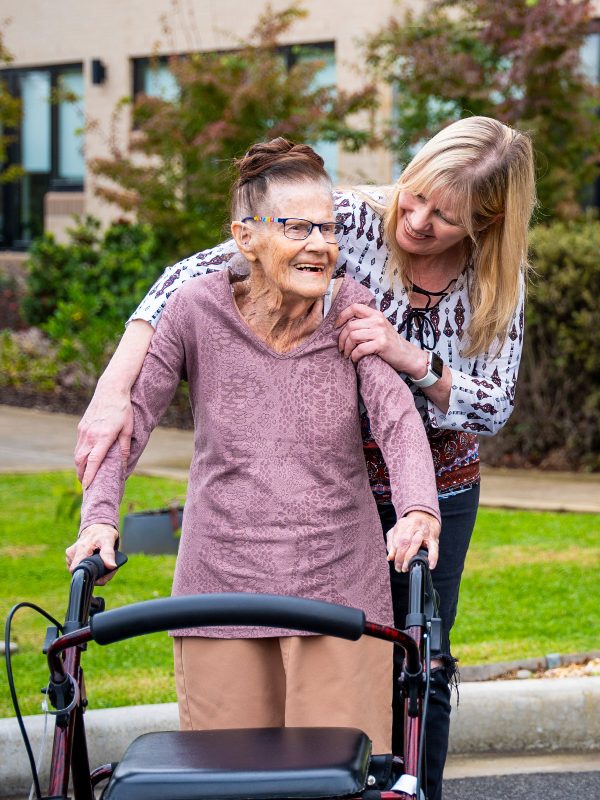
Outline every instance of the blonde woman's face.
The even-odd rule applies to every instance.
[[[458,244],[468,236],[466,229],[458,223],[458,197],[456,205],[452,205],[452,199],[446,195],[442,204],[434,194],[428,197],[404,191],[398,197],[398,215],[396,231],[396,239],[399,246],[406,252],[416,255],[435,255],[443,253]]]

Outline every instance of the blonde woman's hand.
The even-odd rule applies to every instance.
[[[128,462],[133,425],[133,413],[129,393],[121,393],[114,391],[104,390],[99,386],[78,426],[78,436],[75,452],[75,463],[78,477],[81,481],[84,489],[90,485],[113,442],[118,440],[124,464]]]
[[[439,551],[439,538],[441,527],[437,518],[426,512],[420,511],[411,511],[399,520],[387,533],[387,539],[388,561],[393,561],[397,572],[407,572],[409,563],[412,557],[416,555],[420,548],[427,548],[430,569],[434,569],[437,563]]]
[[[154,330],[151,324],[143,320],[137,319],[129,323],[109,364],[99,380],[93,398],[78,427],[78,438],[75,451],[75,461],[78,477],[85,489],[89,486],[112,444],[118,439],[124,465],[128,462],[133,425],[133,413],[130,400],[130,392],[138,376],[150,345]]]
[[[427,355],[419,348],[404,339],[381,312],[366,305],[355,303],[344,309],[337,318],[336,327],[341,328],[338,340],[338,348],[343,355],[355,362],[367,355],[377,354],[395,369],[413,376],[420,377],[425,374]]]
[[[118,531],[109,524],[93,524],[82,531],[75,543],[65,550],[67,566],[71,573],[82,560],[98,551],[106,568],[113,571],[116,567],[115,556],[115,547],[118,537]],[[103,585],[112,579],[114,572],[96,581],[98,585]]]

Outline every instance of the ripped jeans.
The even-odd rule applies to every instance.
[[[442,652],[432,652],[432,657],[442,661],[442,666],[432,670],[429,707],[426,725],[426,774],[427,800],[441,800],[443,771],[447,753],[450,722],[450,685],[456,678],[455,660],[450,653],[450,634],[456,615],[460,583],[466,556],[475,522],[479,500],[479,484],[466,490],[447,497],[441,497],[439,501],[442,521],[438,564],[432,573],[433,584],[439,595],[442,624]],[[404,629],[408,603],[408,574],[398,573],[390,565],[390,573],[395,625]],[[394,691],[392,748],[394,753],[402,751],[403,729],[403,710],[402,703]],[[384,534],[396,523],[396,515],[391,502],[378,505]],[[402,666],[401,648],[394,648],[398,657],[394,665],[394,676],[395,686]]]

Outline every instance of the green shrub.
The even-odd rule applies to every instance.
[[[366,45],[367,65],[377,82],[389,83],[393,89],[393,116],[382,136],[399,161],[408,163],[417,147],[451,122],[472,115],[487,115],[533,135],[537,166],[537,190],[543,217],[572,218],[581,215],[580,196],[598,176],[600,137],[597,114],[599,91],[586,77],[580,54],[589,35],[590,20],[597,15],[593,1],[534,0],[445,0],[420,4],[406,3],[394,10],[391,18],[380,21],[381,28],[368,35]]]
[[[113,224],[102,234],[98,220],[87,218],[70,232],[70,242],[65,245],[59,244],[48,234],[35,242],[30,252],[28,291],[23,304],[24,315],[30,324],[40,326],[56,346],[59,360],[68,363],[77,361],[91,374],[98,375],[110,355],[129,315],[154,279],[160,274],[164,265],[158,253],[156,238],[150,226],[119,221]]]
[[[514,414],[504,431],[492,445],[497,457],[511,455],[513,461],[558,468],[600,470],[600,331],[598,305],[600,294],[600,221],[557,223],[534,228],[531,239],[532,262],[536,272],[528,298],[524,349]],[[485,460],[491,460],[492,448],[483,446]]]
[[[27,288],[27,292],[22,302],[22,310],[25,320],[33,326],[45,323],[54,313],[59,303],[67,298],[71,282],[80,278],[93,266],[97,264],[98,257],[97,248],[100,223],[88,216],[74,228],[69,231],[70,241],[68,245],[63,245],[56,242],[52,234],[46,234],[34,241],[29,251]]]
[[[30,331],[18,333],[7,330],[0,331],[0,388],[9,387],[18,389],[24,387],[30,387],[43,391],[53,390],[59,370],[54,353],[47,345],[39,331],[32,329]]]

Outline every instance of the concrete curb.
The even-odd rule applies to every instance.
[[[144,733],[162,730],[177,730],[179,726],[177,703],[171,703],[87,711],[85,718],[90,764],[93,768],[109,762],[119,761],[130,742]],[[16,719],[0,719],[0,739],[2,743],[0,763],[0,797],[24,796],[31,786],[31,773],[28,759]],[[37,763],[44,736],[44,715],[24,716],[24,722]],[[54,723],[53,718],[48,717],[47,732],[41,771],[41,786],[43,794],[47,789],[48,772],[51,753]]]
[[[458,708],[455,695],[453,701],[453,718],[450,740],[450,752],[456,754],[476,754],[575,751],[600,751],[600,677],[518,680],[465,683],[460,686]]]
[[[453,702],[453,720],[450,741],[450,753],[468,755],[483,754],[534,753],[598,751],[600,760],[600,677],[520,680],[462,684],[460,691],[460,701],[457,708],[455,695]],[[89,711],[85,716],[91,764],[95,766],[119,759],[130,742],[142,733],[158,730],[174,730],[178,728],[177,705],[168,704]],[[16,720],[4,719],[0,721],[0,740],[2,744],[2,757],[0,761],[0,796],[24,794],[30,786],[29,766]],[[24,718],[36,759],[39,753],[44,727],[44,716],[38,715]],[[49,718],[42,786],[44,790],[51,747],[52,722]]]
[[[557,667],[575,664],[581,664],[590,660],[600,658],[600,650],[594,650],[583,653],[565,654],[554,653],[539,657],[525,658],[517,660],[479,665],[472,665],[459,668],[461,682],[490,681],[515,672],[520,669],[526,669],[533,672],[545,670]]]

